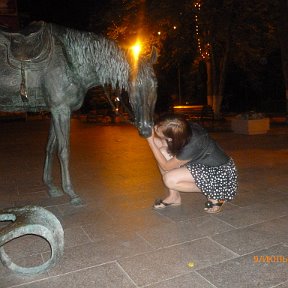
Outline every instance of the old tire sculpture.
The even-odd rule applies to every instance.
[[[41,207],[35,206],[26,206],[21,208],[12,208],[0,210],[0,221],[11,221],[13,222],[0,230],[0,259],[4,266],[17,273],[29,275],[43,272],[52,267],[56,264],[63,254],[64,246],[64,233],[60,222],[51,212]],[[44,238],[49,243],[51,250],[51,258],[41,265],[33,267],[23,267],[19,266],[12,261],[5,251],[4,248],[5,243],[25,235],[36,235]]]

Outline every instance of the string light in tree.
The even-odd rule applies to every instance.
[[[205,48],[203,52],[202,45],[200,35],[199,23],[199,19],[197,13],[195,13],[195,27],[197,42],[197,44],[200,56],[204,59],[209,57],[209,52],[210,46],[208,42],[205,46]],[[196,2],[194,5],[197,10],[198,10],[198,13],[200,16],[201,4],[200,2]]]

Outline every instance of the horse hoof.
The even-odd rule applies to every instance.
[[[71,199],[70,203],[75,206],[84,206],[84,202],[82,200],[79,196],[76,197]]]
[[[59,197],[64,195],[64,194],[61,190],[56,187],[49,189],[49,195],[54,198],[55,197]]]

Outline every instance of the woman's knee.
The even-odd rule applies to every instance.
[[[176,169],[166,172],[163,176],[163,181],[165,185],[167,188],[176,190],[179,189],[182,184],[185,184],[185,186],[190,185],[194,190],[195,182],[192,176],[188,170],[186,168],[182,167],[177,169]]]
[[[173,174],[169,172],[166,172],[163,176],[163,181],[166,187],[170,189],[173,189],[178,182],[177,178],[172,176],[174,175]]]

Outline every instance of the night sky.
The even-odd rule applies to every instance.
[[[18,12],[21,17],[22,21],[21,25],[26,25],[30,22],[36,20],[43,20],[47,22],[51,22],[73,28],[86,29],[88,26],[89,17],[97,8],[101,6],[101,1],[103,4],[103,0],[84,0],[80,1],[72,0],[18,0]]]

